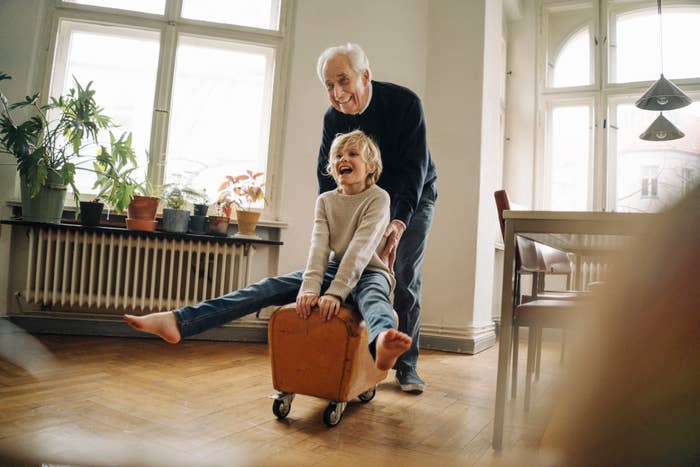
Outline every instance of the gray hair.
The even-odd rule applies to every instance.
[[[346,43],[348,44],[330,47],[323,51],[319,57],[317,63],[317,74],[322,84],[325,84],[324,72],[327,61],[336,56],[337,55],[343,55],[347,56],[354,71],[359,74],[366,70],[370,73],[370,79],[371,77],[371,71],[369,67],[369,60],[363,50],[358,44],[352,43]]]

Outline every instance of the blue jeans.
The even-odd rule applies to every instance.
[[[424,188],[416,210],[399,243],[394,268],[396,279],[396,286],[394,294],[394,306],[399,316],[399,330],[411,336],[413,341],[409,350],[400,356],[396,363],[394,368],[407,370],[416,368],[419,352],[419,345],[422,274],[425,249],[432,222],[437,196],[437,190],[434,183]]]
[[[282,276],[267,278],[245,288],[189,306],[182,307],[174,312],[182,338],[194,335],[255,312],[264,307],[276,305],[280,306],[295,301],[302,283],[303,271],[297,271]],[[373,352],[375,338],[381,332],[387,329],[396,327],[390,297],[390,281],[384,274],[376,271],[365,270],[348,297],[348,302],[356,304],[367,325],[371,352]],[[328,288],[337,271],[338,263],[331,261],[328,266],[321,289],[322,294]]]

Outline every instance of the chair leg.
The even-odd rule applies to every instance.
[[[540,381],[540,364],[542,361],[542,328],[539,328],[537,335],[537,353],[535,356],[535,381]]]
[[[529,327],[528,334],[528,347],[527,362],[525,380],[524,410],[527,412],[529,410],[532,379],[533,369],[536,351],[536,340],[537,330],[533,327]]]
[[[565,356],[566,347],[567,335],[567,331],[562,329],[561,353],[560,354],[560,365],[563,365]]]
[[[517,323],[513,323],[512,334],[513,332],[512,353],[512,373],[511,396],[512,399],[516,398],[517,392],[517,380],[519,349],[519,327]]]

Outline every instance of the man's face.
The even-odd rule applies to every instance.
[[[369,73],[366,69],[359,75],[352,67],[349,58],[345,55],[336,55],[326,62],[325,75],[325,83],[330,103],[337,110],[345,114],[353,115],[358,114],[365,108],[369,95]]]

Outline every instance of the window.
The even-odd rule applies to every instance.
[[[93,81],[97,101],[120,126],[119,130],[133,132],[133,143],[139,162],[140,176],[156,187],[172,181],[183,182],[196,189],[206,189],[212,201],[224,175],[240,173],[247,169],[265,172],[269,176],[275,164],[270,154],[276,153],[270,142],[281,139],[272,137],[281,126],[273,121],[273,110],[283,95],[279,58],[287,44],[284,24],[285,2],[281,0],[181,0],[120,1],[112,0],[63,0],[55,10],[57,26],[49,89],[51,95],[63,94],[72,86],[74,77],[82,83]],[[78,173],[77,185],[81,193],[88,194],[95,179],[89,169]],[[268,184],[268,197],[273,199],[270,192],[274,187]],[[86,160],[85,169],[92,165]]]
[[[539,34],[539,44],[542,60],[538,66],[539,104],[542,114],[538,151],[538,174],[535,205],[545,209],[580,210],[657,211],[674,203],[696,183],[693,177],[700,167],[700,61],[692,58],[692,44],[700,43],[700,5],[695,1],[683,0],[663,2],[661,31],[656,1],[650,0],[623,1],[617,0],[542,0]],[[663,113],[687,136],[679,140],[660,142],[641,141],[639,136],[659,114],[638,109],[633,104],[659,76],[662,69],[666,77],[681,87],[695,101],[691,106]],[[663,43],[663,64],[659,56],[659,43]]]
[[[164,13],[166,0],[63,0],[67,3],[96,6],[101,7],[118,9],[127,11],[131,11],[162,15]]]
[[[588,86],[594,83],[595,64],[593,60],[595,51],[593,37],[591,33],[595,26],[595,6],[593,1],[580,1],[576,2],[545,4],[543,10],[544,49],[543,54],[546,68],[545,81],[545,88],[556,88],[582,86]]]
[[[652,142],[641,140],[639,136],[659,114],[639,109],[634,104],[634,97],[616,97],[609,100],[608,169],[608,198],[613,209],[617,211],[657,211],[673,204],[692,187],[692,176],[685,175],[700,168],[700,102],[695,102],[689,106],[663,114],[685,133],[686,137],[677,140],[661,142]],[[691,98],[698,98],[697,94],[690,93]]]
[[[95,83],[93,87],[96,91],[95,99],[120,126],[119,130],[131,131],[134,136],[132,141],[138,160],[140,173],[134,174],[141,179],[145,178],[147,167],[146,150],[150,147],[151,127],[159,52],[159,33],[155,31],[101,25],[65,20],[59,24],[55,63],[50,92],[54,97],[65,93],[74,86],[74,78],[84,85],[91,81]],[[81,193],[89,193],[95,181],[93,173],[87,170],[77,170],[76,175],[76,186]],[[85,169],[92,166],[91,161],[85,161],[78,168]],[[115,60],[113,57],[128,56],[130,60]],[[106,140],[100,144],[109,145]]]
[[[567,41],[562,49],[559,53],[554,66],[554,70],[553,87],[562,87],[588,85],[592,82],[591,75],[589,42],[590,44],[590,31],[588,26],[578,31]]]
[[[609,63],[610,83],[620,83],[642,81],[652,81],[658,78],[661,68],[659,57],[659,26],[658,11],[655,7],[619,12],[613,11],[611,15],[611,38]],[[700,60],[693,60],[688,57],[688,44],[700,44],[700,6],[688,7],[669,5],[665,1],[662,8],[663,56],[663,69],[666,76],[676,79],[700,77]]]
[[[682,194],[686,194],[694,188],[695,184],[695,179],[694,181],[696,171],[692,168],[687,167],[683,167],[681,170]]]
[[[642,166],[641,187],[641,198],[658,198],[658,184],[659,166]]]
[[[585,210],[590,208],[589,191],[591,158],[592,150],[591,142],[592,104],[581,102],[577,103],[553,104],[549,112],[551,119],[548,123],[550,128],[545,173],[552,181],[547,194],[547,202],[552,210]]]
[[[182,11],[182,17],[196,20],[276,30],[279,26],[280,0],[183,0]]]
[[[252,46],[240,43],[182,35],[179,41],[176,55],[168,148],[166,182],[184,174],[195,186],[214,186],[207,180],[219,180],[223,174],[244,173],[246,169],[264,172],[268,148],[268,141],[271,99],[271,89],[266,84],[272,81],[274,50],[268,47]]]

